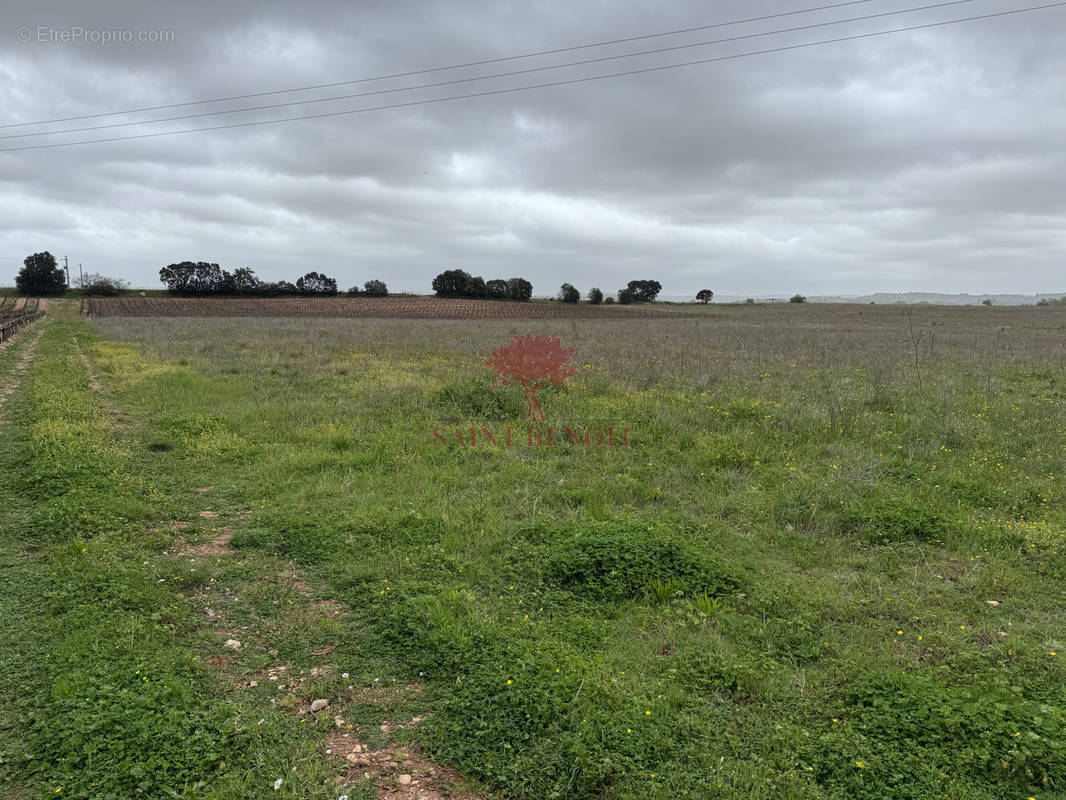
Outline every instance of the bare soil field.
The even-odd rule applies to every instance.
[[[331,298],[214,298],[119,297],[119,298],[86,298],[83,308],[90,316],[210,316],[374,318],[448,319],[627,319],[644,317],[649,312],[643,307],[623,307],[539,302],[527,303],[488,300],[446,299],[433,297]],[[683,310],[672,314],[686,314]],[[689,309],[688,313],[700,313]]]

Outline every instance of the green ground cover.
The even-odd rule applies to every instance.
[[[2,601],[0,776],[28,796],[262,797],[301,797],[374,796],[374,779],[358,781],[325,752],[336,720],[295,713],[306,698],[322,696],[376,748],[407,738],[480,785],[483,795],[530,798],[1042,798],[1063,796],[1066,770],[1063,616],[1066,525],[1062,494],[1066,377],[1061,368],[1061,316],[1054,310],[834,311],[740,306],[709,311],[705,321],[544,322],[534,331],[503,322],[133,319],[84,321],[52,314],[31,367],[0,414]],[[552,332],[577,349],[578,376],[540,399],[552,426],[629,427],[629,447],[492,445],[458,446],[454,431],[526,429],[520,390],[493,391],[482,357],[517,334]],[[277,665],[308,675],[299,690],[262,677]],[[233,552],[188,555],[226,529]],[[27,336],[0,358],[5,375]],[[95,391],[79,347],[103,388]]]

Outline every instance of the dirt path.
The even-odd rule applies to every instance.
[[[348,612],[293,563],[279,559],[239,588],[221,589],[213,582],[188,599],[201,605],[205,621],[217,637],[218,650],[206,658],[221,683],[241,693],[271,688],[265,700],[274,708],[283,708],[311,723],[323,716],[334,724],[323,736],[321,757],[333,768],[339,796],[372,782],[377,800],[482,800],[482,796],[471,792],[459,772],[429,759],[415,743],[393,741],[392,732],[415,729],[424,717],[415,716],[405,723],[388,720],[369,726],[349,722],[345,717],[362,716],[356,709],[362,704],[400,703],[419,697],[423,688],[418,684],[371,687],[349,684],[348,674],[339,672],[333,653],[345,647],[343,628]],[[254,514],[248,510],[231,511],[206,508],[189,520],[173,520],[153,530],[161,533],[169,527],[172,536],[167,549],[190,567],[241,560],[249,555],[233,545],[233,539]],[[270,641],[277,629],[315,626],[325,620],[336,629],[334,641],[312,651],[315,660],[301,669],[279,659],[251,673],[241,671],[239,655],[247,650],[273,652]],[[254,584],[273,584],[287,601],[271,607],[275,610],[249,618],[241,613],[239,597],[256,593]],[[195,487],[195,492],[209,504],[214,486]]]
[[[3,383],[0,387],[0,426],[7,422],[3,416],[3,408],[8,398],[18,387],[22,377],[32,361],[39,341],[44,331],[43,326],[34,326],[29,327],[37,327],[26,344],[19,360],[4,379]],[[6,348],[27,335],[27,328],[21,331],[15,336],[0,345],[0,349]]]

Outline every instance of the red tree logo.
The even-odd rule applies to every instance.
[[[579,370],[568,363],[576,353],[576,348],[564,348],[557,336],[536,335],[536,336],[517,336],[509,345],[497,347],[483,363],[496,371],[498,378],[489,388],[499,389],[512,384],[520,385],[524,390],[527,402],[527,417],[542,423],[546,418],[536,396],[538,390],[549,385],[563,386],[566,380]]]

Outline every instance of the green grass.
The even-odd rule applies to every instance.
[[[0,683],[7,740],[0,775],[42,797],[62,785],[64,796],[256,796],[285,776],[279,796],[335,797],[338,766],[323,754],[327,721],[305,724],[283,709],[302,700],[268,685],[237,693],[232,685],[275,664],[326,668],[313,688],[382,747],[381,721],[424,718],[398,733],[502,796],[526,798],[1051,798],[1065,793],[1063,590],[1066,519],[1062,495],[1066,378],[1041,343],[1060,317],[985,309],[922,317],[923,332],[939,322],[940,350],[913,350],[904,319],[892,308],[864,314],[871,333],[849,336],[810,309],[738,308],[700,333],[691,322],[561,323],[557,330],[519,331],[506,322],[119,320],[50,322],[31,376],[6,406],[0,456],[15,480],[3,498],[4,612]],[[431,431],[525,425],[518,389],[494,392],[479,358],[517,333],[554,332],[578,348],[581,371],[565,388],[541,393],[552,423],[630,426],[631,447],[441,446]],[[234,528],[234,555],[194,561],[173,556],[174,538],[201,541],[224,523]],[[223,639],[204,611],[224,609],[225,627],[248,644],[220,668],[206,664]],[[316,597],[342,603],[343,617],[316,617],[288,578],[298,569]],[[69,340],[77,335],[106,390],[94,396]],[[367,691],[415,683],[422,691],[367,700]]]

